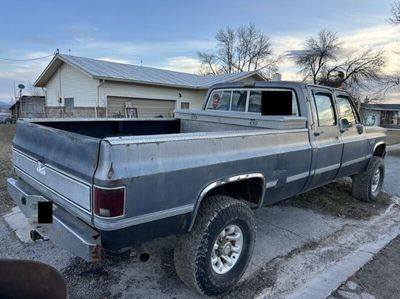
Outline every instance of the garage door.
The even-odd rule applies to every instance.
[[[147,118],[151,118],[159,116],[166,117],[173,117],[173,111],[175,108],[175,101],[165,100],[142,99],[138,98],[133,98],[117,97],[107,96],[108,117],[132,117]]]

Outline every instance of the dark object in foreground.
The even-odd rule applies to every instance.
[[[29,298],[33,299],[40,298],[67,299],[68,295],[67,287],[63,277],[57,270],[50,266],[39,262],[19,260],[0,260],[0,298],[7,299],[16,299]]]

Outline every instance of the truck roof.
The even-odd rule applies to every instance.
[[[298,88],[314,87],[323,88],[333,92],[334,90],[341,91],[345,91],[345,90],[322,85],[312,84],[307,83],[303,82],[289,81],[257,81],[247,82],[228,82],[216,84],[210,87],[210,90],[218,88],[262,88],[275,87]]]

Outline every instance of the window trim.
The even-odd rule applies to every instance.
[[[338,125],[338,115],[336,109],[336,102],[333,93],[328,92],[330,91],[322,90],[324,91],[318,90],[312,90],[313,101],[317,120],[318,127],[337,127]],[[331,105],[334,113],[334,118],[335,124],[333,125],[320,125],[320,120],[319,113],[316,101],[315,100],[315,95],[317,94],[321,94],[329,96],[331,101]]]

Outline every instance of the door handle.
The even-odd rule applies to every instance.
[[[314,136],[321,136],[319,135],[325,133],[323,132],[325,131],[322,131],[318,132],[314,132]]]

